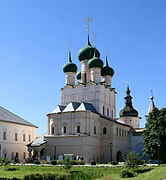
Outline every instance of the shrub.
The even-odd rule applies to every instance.
[[[144,160],[138,160],[138,165],[143,165],[144,164]]]
[[[111,164],[114,165],[118,165],[119,162],[117,161],[112,161]]]
[[[61,160],[57,160],[57,165],[63,165],[63,161]]]
[[[130,168],[134,169],[138,167],[140,159],[139,161],[139,157],[137,153],[133,151],[134,152],[129,152],[126,156],[126,165],[129,169]]]
[[[33,163],[36,164],[40,164],[40,161],[36,160],[34,160]]]
[[[8,170],[6,171],[16,171],[17,169],[18,168],[11,167],[6,169]]]
[[[10,180],[22,180],[20,178],[14,177]]]
[[[85,161],[81,160],[77,161],[78,165],[85,165]]]
[[[48,173],[45,173],[41,174],[33,174],[25,175],[23,179],[24,180],[56,180],[54,179],[59,180],[66,180],[68,176],[69,175],[63,174],[56,174]]]
[[[49,162],[44,160],[42,160],[41,159],[40,164],[49,164]]]
[[[121,178],[125,178],[132,177],[134,176],[132,172],[125,170],[123,170],[120,174]]]
[[[51,164],[53,165],[57,165],[57,161],[55,160],[51,160]]]
[[[91,165],[96,165],[96,161],[92,160],[91,161]]]
[[[71,165],[84,165],[85,163],[85,161],[81,160],[74,160],[70,161],[71,163]]]
[[[65,157],[64,161],[63,159],[64,169],[67,171],[72,167],[71,162],[69,158],[70,157]]]

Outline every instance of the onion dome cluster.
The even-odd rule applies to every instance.
[[[74,64],[71,60],[71,55],[69,51],[69,59],[68,63],[66,63],[63,67],[63,71],[64,73],[69,72],[77,73],[75,72],[77,72],[77,68],[76,64]]]

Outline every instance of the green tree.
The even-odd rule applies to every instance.
[[[70,157],[65,157],[64,161],[63,159],[64,169],[68,172],[71,167],[72,167],[71,162],[69,158]]]
[[[160,110],[158,108],[154,108],[152,112],[150,113],[149,114],[145,128],[146,128],[142,135],[143,136],[144,144],[144,155],[148,155],[150,159],[155,160],[157,160],[159,156],[159,160],[163,162],[166,162],[166,158],[165,154],[166,150],[166,108],[164,108]]]
[[[126,156],[125,161],[126,161],[126,165],[128,168],[132,168],[133,170],[137,168],[139,164],[140,160],[139,161],[139,156],[136,152],[132,151],[133,152],[129,152]]]

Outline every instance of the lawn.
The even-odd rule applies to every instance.
[[[143,168],[146,172],[140,174],[135,177],[131,178],[120,178],[120,172],[125,168],[121,167],[112,168],[110,167],[73,167],[69,170],[72,171],[82,171],[86,173],[87,174],[91,174],[96,176],[99,178],[104,177],[102,176],[108,177],[106,178],[101,178],[103,179],[120,180],[124,179],[122,180],[151,180],[166,179],[166,166],[161,166],[159,167],[155,167],[151,168],[149,167],[145,167]],[[50,167],[30,166],[11,166],[14,167],[18,170],[14,171],[5,171],[4,168],[5,170],[4,166],[0,166],[0,178],[5,178],[3,177],[10,178],[15,177],[19,178],[23,178],[24,176],[25,175],[33,173],[57,173],[62,174],[66,173],[63,167]],[[111,177],[111,178],[107,178],[109,177]]]

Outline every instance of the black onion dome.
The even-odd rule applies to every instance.
[[[133,108],[132,103],[132,96],[131,98],[130,93],[129,86],[128,86],[126,91],[126,95],[124,99],[125,99],[125,107],[121,110],[119,114],[121,118],[122,117],[125,116],[129,116],[138,117],[138,112]]]

